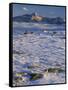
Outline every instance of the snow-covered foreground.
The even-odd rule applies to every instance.
[[[65,83],[65,31],[60,31],[62,30],[58,31],[54,32],[55,31],[49,31],[45,30],[44,32],[40,33],[29,33],[23,34],[22,29],[20,33],[19,34],[19,30],[18,33],[13,33],[13,85],[16,86],[30,85],[47,84],[64,83]]]

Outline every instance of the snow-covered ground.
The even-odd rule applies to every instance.
[[[31,27],[29,23],[28,26],[29,26],[28,28],[26,23],[24,24],[19,25],[18,27],[17,23],[18,24],[17,22],[14,26],[16,27],[13,30],[13,85],[19,85],[17,86],[23,85],[21,86],[25,85],[29,85],[46,84],[50,84],[61,83],[65,83],[65,30],[61,30],[65,28],[65,27],[56,25],[54,26],[53,24],[51,28],[51,26],[52,25],[49,25],[41,24],[41,26],[38,24],[30,24],[32,25]],[[29,79],[32,77],[30,75],[34,73],[35,74],[40,74],[44,75],[42,77],[37,79],[36,81],[35,77],[36,79],[36,75],[33,80]],[[48,70],[50,68],[59,68],[64,71],[60,72],[59,73],[56,69],[54,72],[48,72],[44,70]],[[42,31],[40,29],[40,32],[36,30],[36,31],[35,33],[34,28],[36,28],[36,26],[39,30],[41,27]],[[27,27],[27,33],[28,31],[29,33],[25,34],[24,33],[23,31],[26,31],[26,29]],[[32,32],[34,33],[30,33],[29,30],[30,32],[30,29],[34,30]],[[21,29],[18,28],[21,27]],[[51,29],[51,32],[50,30]]]

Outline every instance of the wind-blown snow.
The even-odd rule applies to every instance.
[[[24,23],[20,25],[23,28],[19,29],[15,29],[15,28],[14,26],[13,33],[13,70],[14,74],[16,71],[16,73],[20,72],[35,73],[42,73],[43,75],[43,77],[37,80],[31,81],[30,82],[29,77],[24,76],[23,78],[24,82],[23,81],[18,83],[18,85],[29,85],[42,84],[46,84],[61,83],[65,83],[65,72],[57,73],[58,74],[52,73],[47,73],[49,74],[44,73],[44,69],[53,68],[60,68],[64,70],[65,70],[65,30],[59,30],[57,28],[61,27],[61,29],[63,28],[60,26],[56,26],[55,24],[54,28],[52,24],[52,28],[51,25],[48,27],[48,25],[34,24],[30,24],[32,25],[25,23]],[[30,28],[27,27],[31,27],[31,29],[34,29],[34,27],[37,28],[35,27],[43,28],[43,31],[38,33],[37,31],[31,34],[32,33],[24,34],[23,30],[25,26],[25,28],[27,28],[28,33]],[[46,28],[50,29],[50,27],[51,27],[51,31],[45,30]],[[28,68],[29,66],[33,66],[35,68]],[[54,29],[53,32],[52,29],[53,29]],[[14,25],[15,27],[15,24]],[[45,26],[45,29],[44,28]]]
[[[31,23],[27,22],[29,23],[23,22],[24,23],[20,22],[19,23],[17,22],[13,22],[13,27],[22,28],[33,28],[37,27],[35,28],[48,29],[64,29],[65,28],[64,25],[49,24],[39,23],[33,23],[29,22]],[[58,26],[58,27],[57,28],[57,26]]]

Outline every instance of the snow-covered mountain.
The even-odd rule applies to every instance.
[[[19,16],[13,17],[13,21],[20,22],[36,22],[41,23],[54,24],[64,24],[66,22],[60,17],[52,18],[40,16],[35,13],[31,13],[33,14],[26,14]]]

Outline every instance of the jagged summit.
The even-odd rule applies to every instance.
[[[31,14],[34,16],[37,16],[37,12],[35,12]]]

